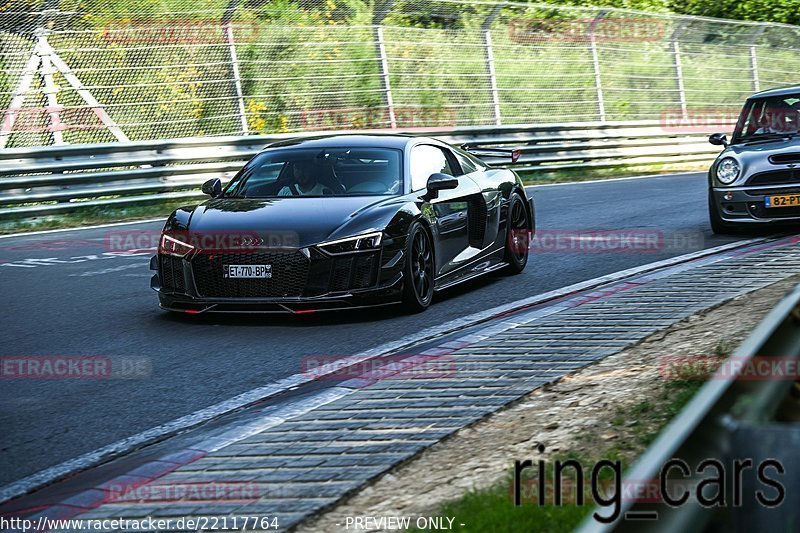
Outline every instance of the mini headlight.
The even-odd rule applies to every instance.
[[[724,158],[718,165],[716,173],[717,179],[723,184],[728,185],[734,182],[738,177],[740,173],[740,167],[737,161],[732,158]]]
[[[170,236],[166,234],[162,234],[162,235],[159,247],[159,253],[163,254],[167,254],[180,256],[184,256],[194,249],[194,246],[188,244],[176,238]]]
[[[382,232],[376,232],[358,236],[319,244],[318,248],[329,254],[333,255],[374,250],[380,247],[382,236]]]

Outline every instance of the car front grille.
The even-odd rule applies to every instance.
[[[378,258],[378,253],[363,253],[361,254],[356,254],[346,257],[340,257],[332,259],[332,269],[330,285],[330,292],[336,292],[371,287],[376,281]]]
[[[757,218],[770,218],[774,219],[787,218],[795,218],[800,217],[800,207],[765,208],[763,204],[748,205],[748,209],[751,215]]]
[[[775,164],[779,164],[800,163],[800,152],[790,152],[792,153],[776,154],[772,155],[768,158],[771,163]]]
[[[297,297],[302,296],[308,280],[310,261],[298,251],[293,252],[251,252],[211,254],[201,253],[192,258],[192,269],[198,293],[201,297],[239,298],[278,297]],[[223,278],[224,265],[272,265],[272,278],[240,279]]]
[[[331,256],[323,254],[315,249],[311,249],[311,270],[306,291],[306,296],[317,296],[332,292],[346,292],[352,290],[363,289],[375,286],[378,281],[379,264],[381,255],[381,251],[356,253],[347,255]]]
[[[747,182],[747,186],[771,185],[775,185],[796,183],[800,182],[800,169],[780,169],[782,170],[777,170],[758,173],[751,176]]]
[[[161,269],[161,285],[164,289],[183,292],[186,287],[183,269],[182,258],[166,254],[159,256]]]

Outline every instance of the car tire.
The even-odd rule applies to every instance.
[[[409,229],[405,250],[404,279],[402,294],[402,305],[408,311],[414,313],[424,311],[431,303],[434,290],[435,262],[432,241],[429,234],[421,223],[415,221]]]
[[[708,206],[710,226],[714,234],[733,234],[741,230],[737,226],[725,221],[721,217],[717,204],[714,200],[712,192],[709,190],[708,197]]]
[[[504,260],[508,265],[503,269],[503,274],[514,275],[521,273],[527,264],[528,258],[529,235],[532,228],[525,207],[524,200],[517,192],[513,192],[509,199],[506,229]]]

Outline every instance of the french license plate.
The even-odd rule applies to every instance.
[[[765,208],[791,207],[795,207],[800,206],[800,195],[774,195],[774,196],[765,196]]]
[[[261,278],[268,279],[272,278],[272,265],[224,265],[223,272],[224,278],[244,279],[257,278]]]

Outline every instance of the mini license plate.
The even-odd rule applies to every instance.
[[[258,278],[263,278],[267,279],[272,278],[272,265],[224,265],[223,272],[225,278],[243,279]]]
[[[791,207],[796,207],[800,206],[800,195],[774,195],[774,196],[765,196],[765,208]]]

